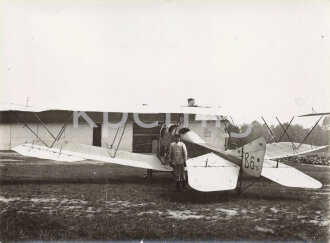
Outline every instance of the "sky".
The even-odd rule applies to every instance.
[[[237,123],[250,122],[264,116],[269,123],[276,124],[275,115],[282,121],[288,121],[294,116],[312,112],[312,108],[318,112],[330,111],[330,1],[265,1],[261,0],[237,1],[133,1],[77,0],[67,1],[31,0],[27,1],[1,0],[0,8],[0,101],[25,104],[28,96],[29,104],[48,107],[82,104],[112,104],[133,103],[186,104],[188,98],[193,97],[199,105],[220,106],[225,115],[232,116]],[[315,118],[300,118],[294,121],[309,127],[316,121]]]

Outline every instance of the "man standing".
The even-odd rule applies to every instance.
[[[180,188],[180,183],[183,189],[187,188],[186,187],[185,168],[186,161],[187,159],[187,151],[186,147],[184,143],[180,142],[181,135],[179,134],[175,134],[175,142],[170,143],[169,154],[169,161],[172,167],[173,167],[174,175],[176,183],[176,188],[179,192]]]

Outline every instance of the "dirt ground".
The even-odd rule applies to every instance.
[[[247,189],[240,195],[235,191],[204,193],[189,189],[184,192],[176,192],[170,173],[157,173],[150,183],[143,177],[145,170],[119,166],[98,164],[92,162],[64,163],[27,158],[12,152],[0,152],[0,241],[53,240],[194,240],[241,241],[245,240],[278,241],[329,241],[329,201],[330,187],[329,178],[330,168],[325,166],[290,164],[322,182],[323,188],[314,190],[286,188],[265,179],[260,179]],[[243,181],[243,189],[255,180],[246,176]]]

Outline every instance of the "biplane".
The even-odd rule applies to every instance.
[[[288,165],[278,162],[278,159],[317,151],[327,146],[312,147],[308,144],[276,141],[275,143],[267,144],[264,138],[259,138],[241,147],[233,149],[223,149],[208,143],[182,121],[177,123],[164,123],[159,130],[159,145],[157,151],[153,154],[142,154],[124,151],[112,146],[102,147],[69,142],[60,142],[60,138],[72,118],[73,114],[70,120],[64,124],[57,136],[53,136],[54,140],[51,145],[32,143],[25,143],[13,148],[13,150],[24,156],[59,161],[64,161],[74,163],[79,161],[88,160],[95,162],[109,163],[146,169],[150,172],[155,171],[171,172],[172,168],[167,161],[169,146],[177,133],[181,135],[182,141],[187,144],[189,158],[186,162],[186,168],[190,187],[196,190],[204,192],[240,189],[241,185],[239,178],[242,173],[257,178],[264,177],[285,187],[310,188],[318,188],[323,187],[321,183],[308,175]],[[132,113],[161,113],[200,114],[219,117],[219,110],[214,110],[208,107],[187,106],[168,109],[161,107],[155,107],[143,105],[134,107],[126,107],[125,112]],[[32,112],[36,114],[46,109],[27,107],[14,107],[10,110],[20,110]],[[123,136],[126,124],[125,123],[121,135]],[[321,113],[322,116],[330,113]],[[286,133],[288,128],[284,129]]]

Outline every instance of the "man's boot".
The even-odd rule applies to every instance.
[[[180,191],[180,181],[177,181],[176,184],[176,190],[179,191]]]
[[[186,180],[182,180],[184,181],[181,181],[183,191],[184,190],[186,190]]]

